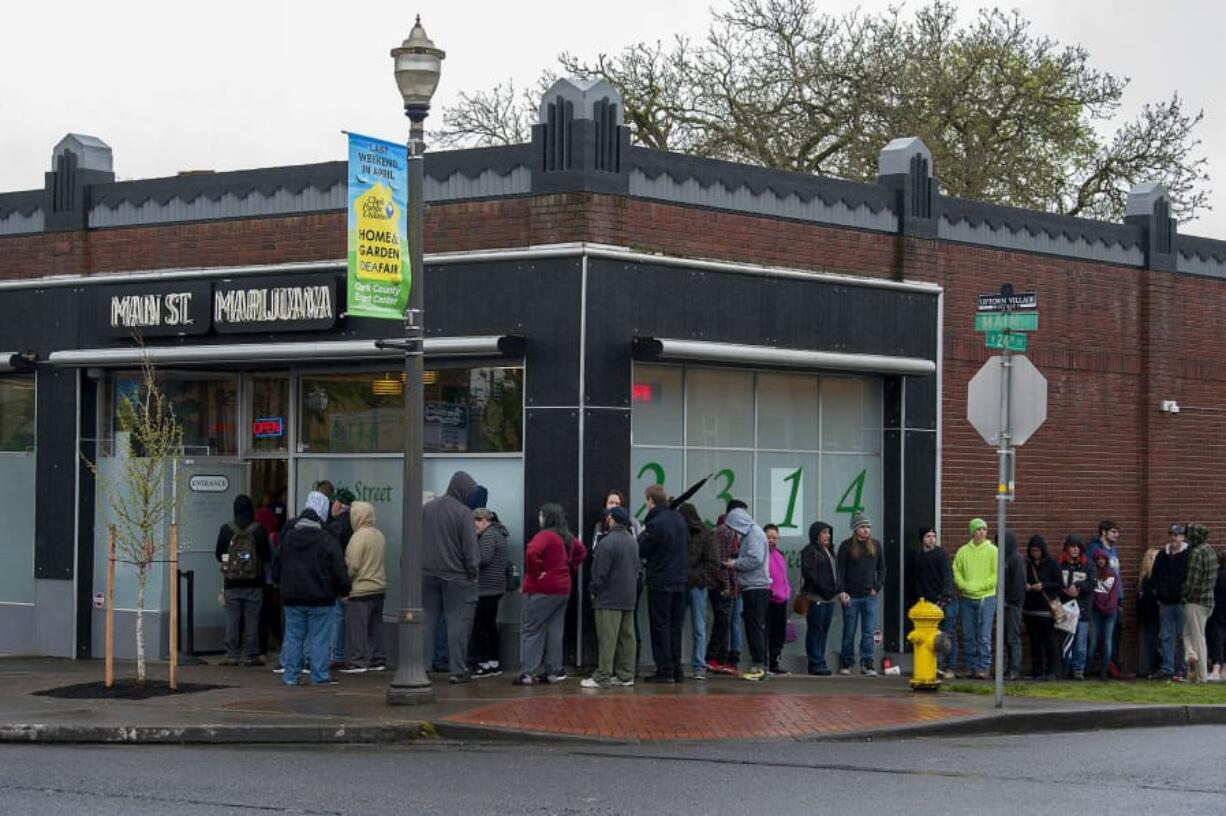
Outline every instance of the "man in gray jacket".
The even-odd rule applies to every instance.
[[[426,644],[433,644],[440,617],[445,616],[447,624],[450,681],[455,684],[473,680],[466,658],[478,596],[479,550],[473,515],[468,503],[478,487],[474,479],[464,471],[457,471],[451,478],[446,493],[432,500],[423,507],[422,576],[423,605],[426,621]]]
[[[594,548],[590,585],[599,651],[598,666],[593,675],[579,683],[584,688],[607,688],[611,685],[634,686],[636,643],[634,631],[634,611],[636,603],[636,588],[640,562],[637,542],[630,530],[631,520],[626,510],[618,505],[606,511],[608,532],[601,538],[599,547]]]
[[[726,566],[736,570],[741,588],[745,634],[751,658],[750,670],[741,675],[744,680],[759,681],[765,678],[767,661],[766,620],[771,588],[768,555],[768,542],[762,529],[743,508],[735,508],[726,515],[725,524],[736,533],[740,543],[738,557],[724,561]]]

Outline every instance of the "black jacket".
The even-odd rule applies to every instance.
[[[1069,588],[1075,585],[1079,591],[1076,599],[1079,607],[1080,621],[1089,621],[1089,612],[1095,581],[1095,569],[1092,563],[1081,564],[1062,560],[1058,563],[1061,574],[1061,593],[1059,600],[1064,603],[1073,598],[1067,593]]]
[[[232,523],[240,529],[246,529],[254,524],[254,508],[249,497],[240,494],[234,501],[235,518]],[[262,525],[256,525],[253,534],[257,553],[261,565],[269,565],[273,559],[267,532]],[[220,563],[224,554],[228,552],[234,533],[230,526],[230,522],[222,525],[219,531],[215,547],[215,558]],[[265,582],[262,570],[258,578],[247,580],[238,580],[224,579],[224,589],[247,588],[262,588]]]
[[[1184,585],[1188,568],[1188,554],[1190,548],[1186,547],[1178,554],[1170,555],[1165,547],[1155,557],[1153,572],[1154,592],[1160,604],[1175,605],[1182,603]]]
[[[343,554],[335,537],[325,529],[315,513],[307,509],[283,540],[273,567],[274,578],[280,585],[282,601],[285,606],[330,606],[340,597],[347,596],[350,590],[350,581]]]
[[[870,556],[865,548],[856,559],[850,556],[854,540],[854,536],[846,539],[840,544],[837,557],[837,562],[841,580],[840,588],[853,598],[869,596],[871,591],[880,592],[883,586],[885,574],[885,566],[883,548],[880,541],[872,539],[872,543],[875,549],[875,556]]]
[[[1042,536],[1035,535],[1030,540],[1024,562],[1022,574],[1024,599],[1023,608],[1025,614],[1040,617],[1051,617],[1050,600],[1065,601],[1060,596],[1063,579],[1060,565],[1050,557],[1047,545]],[[1036,563],[1030,557],[1030,547],[1038,547],[1041,552],[1040,560]],[[1041,590],[1028,590],[1025,586],[1037,583],[1042,585]]]
[[[662,591],[683,591],[687,588],[688,576],[688,550],[689,532],[686,524],[679,512],[664,505],[660,505],[651,509],[645,518],[645,527],[638,539],[640,556],[646,563],[646,587]]]
[[[637,601],[637,583],[639,572],[638,545],[630,531],[620,526],[612,529],[601,537],[600,545],[593,553],[589,588],[592,599],[592,608],[628,611],[634,609]]]
[[[688,531],[687,558],[687,583],[690,588],[712,589],[718,586],[722,577],[722,568],[720,564],[713,530],[708,529],[692,504],[683,503],[678,509],[686,523]]]
[[[346,549],[353,534],[353,529],[351,520],[349,507],[345,507],[339,515],[333,517],[328,521],[327,528],[337,540],[343,551]]]
[[[1027,555],[1021,554],[1018,550],[1014,531],[1008,529],[1006,533],[1005,552],[1005,570],[1004,591],[1006,607],[1021,608],[1025,601],[1027,578]],[[1031,543],[1036,538],[1043,539],[1040,535],[1031,538]],[[1043,548],[1046,552],[1046,543]]]
[[[830,548],[822,548],[818,543],[822,530],[832,530],[829,524],[819,521],[813,523],[809,529],[809,544],[801,551],[801,574],[802,580],[801,593],[814,596],[823,601],[832,601],[840,590],[835,556]]]
[[[935,604],[944,605],[953,599],[954,591],[951,562],[947,552],[939,545],[926,552],[922,547],[915,555],[915,590],[916,598],[922,598]]]

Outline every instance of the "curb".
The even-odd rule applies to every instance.
[[[438,737],[437,731],[430,722],[411,722],[397,725],[350,725],[328,726],[296,725],[211,725],[189,726],[97,726],[22,724],[0,726],[0,743],[85,744],[388,744],[408,742]]]
[[[958,720],[886,728],[854,734],[818,735],[804,741],[849,741],[930,737],[1011,735],[1182,726],[1226,725],[1226,705],[1170,705],[1166,706],[1133,706],[1068,710],[1048,710],[990,713]]]

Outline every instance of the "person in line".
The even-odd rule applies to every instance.
[[[265,565],[272,565],[272,552],[266,528],[255,519],[255,510],[249,495],[237,495],[233,503],[234,518],[220,527],[215,546],[215,558],[222,564],[223,585],[226,613],[226,625],[224,642],[226,653],[219,666],[262,666],[259,638],[259,625],[264,597]]]
[[[607,688],[612,685],[627,687],[634,685],[636,644],[633,626],[633,611],[636,600],[640,561],[637,542],[632,532],[632,520],[627,510],[618,504],[605,510],[604,534],[593,551],[590,590],[595,619],[598,648],[598,665],[592,676],[581,681],[582,688]]]
[[[707,527],[693,504],[686,502],[678,506],[678,511],[685,521],[688,531],[687,558],[688,599],[691,623],[692,676],[695,681],[704,681],[707,676],[707,608],[709,591],[720,582],[723,569],[718,559],[718,552],[713,531]]]
[[[259,630],[260,654],[270,654],[279,650],[283,634],[283,620],[279,592],[272,578],[272,562],[280,545],[280,527],[276,511],[271,505],[271,497],[264,495],[261,501],[261,505],[255,510],[254,519],[263,526],[267,534],[272,557],[264,563],[264,582],[262,588],[263,599],[260,612]]]
[[[1118,574],[1111,566],[1108,552],[1103,548],[1096,548],[1093,557],[1094,578],[1091,608],[1090,644],[1087,653],[1087,663],[1093,666],[1093,658],[1100,640],[1102,644],[1102,656],[1100,679],[1107,680],[1110,675],[1109,668],[1111,664],[1113,643],[1112,636],[1119,614],[1121,580]]]
[[[1077,534],[1070,534],[1065,538],[1059,563],[1061,571],[1060,600],[1062,604],[1071,600],[1077,603],[1079,616],[1076,631],[1070,634],[1062,649],[1064,674],[1077,680],[1083,680],[1086,661],[1086,651],[1090,612],[1094,583],[1092,568],[1084,554],[1082,538]]]
[[[1174,523],[1169,526],[1168,541],[1155,558],[1153,573],[1154,593],[1159,606],[1159,614],[1161,658],[1161,677],[1167,679],[1185,676],[1187,669],[1183,645],[1184,620],[1183,591],[1188,565],[1188,550],[1185,537],[1186,530],[1184,524]]]
[[[740,586],[736,569],[724,566],[718,585],[708,593],[713,613],[713,620],[708,646],[707,663],[710,672],[734,676],[739,670],[741,637],[742,631]],[[738,507],[746,510],[747,506],[743,501],[732,499],[726,505],[725,514],[719,517],[714,535],[720,564],[725,565],[737,557],[739,549],[738,535],[726,523],[726,513]]]
[[[1226,548],[1218,554],[1218,572],[1213,594],[1214,600],[1213,611],[1206,626],[1206,640],[1208,652],[1208,663],[1212,666],[1205,679],[1212,681],[1222,681],[1226,672]]]
[[[725,566],[736,570],[741,588],[745,637],[750,652],[751,666],[741,677],[749,681],[761,681],[766,677],[767,653],[766,619],[771,590],[767,539],[763,530],[753,519],[745,508],[737,507],[726,513],[726,524],[738,537],[738,556],[726,561]]]
[[[570,532],[564,508],[555,502],[541,506],[538,516],[539,530],[525,548],[521,632],[521,669],[513,684],[518,685],[531,685],[535,683],[560,683],[567,679],[562,662],[562,653],[565,616],[573,584],[572,575],[586,556],[586,547]]]
[[[942,679],[954,679],[957,660],[956,625],[957,615],[957,603],[955,598],[951,563],[947,553],[938,543],[937,533],[932,526],[924,526],[919,529],[920,549],[916,555],[914,575],[914,595],[937,605],[944,611],[944,617],[939,627],[949,640],[951,648],[947,652],[938,652],[938,672]]]
[[[472,632],[472,650],[477,665],[474,677],[493,677],[501,674],[500,641],[497,618],[501,600],[506,591],[507,573],[509,564],[508,531],[492,510],[482,507],[473,511],[474,523],[478,538],[479,556],[478,599]]]
[[[884,584],[885,574],[884,552],[880,543],[871,536],[872,524],[865,514],[858,513],[853,516],[851,527],[852,535],[840,544],[837,559],[838,572],[842,580],[840,599],[843,610],[843,626],[839,675],[849,675],[855,662],[856,631],[859,626],[859,657],[862,675],[876,677],[874,631],[876,626],[879,595]]]
[[[644,529],[638,539],[640,555],[646,562],[646,579],[652,651],[657,671],[644,682],[655,683],[678,683],[684,680],[681,664],[681,644],[686,602],[687,566],[689,531],[683,516],[669,506],[667,494],[663,485],[650,485],[645,492],[647,511]]]
[[[834,537],[834,528],[823,521],[816,521],[809,525],[809,542],[800,553],[800,593],[809,599],[809,612],[805,616],[805,656],[809,664],[809,674],[824,677],[830,677],[830,668],[826,662],[826,641],[830,634],[830,625],[834,620],[834,608],[839,598],[839,570],[831,542]]]
[[[429,501],[422,509],[423,534],[422,549],[422,596],[427,629],[425,643],[434,644],[441,619],[446,618],[449,680],[454,684],[472,681],[467,652],[477,602],[480,554],[470,503],[479,486],[468,473],[462,470],[454,473],[444,494]]]
[[[329,658],[332,634],[331,611],[337,599],[349,595],[351,586],[345,560],[338,541],[325,527],[329,500],[321,493],[312,490],[307,496],[306,507],[283,538],[278,558],[274,560],[274,579],[280,584],[286,620],[286,630],[282,658],[284,668],[283,681],[286,685],[298,685],[305,654],[309,660],[311,685],[332,685],[337,682],[331,678]]]
[[[1214,592],[1218,570],[1218,558],[1212,547],[1208,545],[1209,528],[1202,524],[1189,524],[1187,530],[1189,550],[1187,574],[1183,590],[1183,599],[1185,610],[1184,639],[1189,682],[1205,683],[1208,672],[1208,659],[1205,633],[1206,623],[1213,610]]]
[[[328,490],[325,494],[330,500],[329,515],[327,527],[341,546],[342,552],[346,551],[355,529],[350,516],[351,505],[357,499],[352,491],[344,487],[333,490],[332,483],[325,480],[320,484],[326,486]],[[333,669],[341,669],[348,666],[346,643],[347,613],[343,599],[339,599],[333,610],[333,634],[331,650],[331,663]]]
[[[1062,582],[1060,565],[1050,557],[1047,543],[1043,536],[1034,533],[1029,540],[1023,577],[1024,583],[1023,616],[1030,645],[1031,661],[1031,678],[1038,680],[1055,680],[1060,671],[1060,639],[1054,627],[1055,621],[1051,604],[1058,600]]]
[[[639,612],[644,585],[644,574],[643,565],[640,558],[638,575],[636,579],[636,588],[635,605],[633,611],[633,621],[635,640],[636,644],[634,662],[636,678],[641,660],[642,637],[641,633]],[[614,507],[620,507],[624,508],[630,513],[628,501],[625,495],[620,489],[612,488],[606,492],[604,507],[606,511]],[[607,522],[606,517],[602,516],[595,526],[592,541],[592,553],[603,535],[607,533]],[[636,540],[641,532],[641,526],[632,514],[630,520],[629,530]]]
[[[1005,679],[1014,681],[1021,679],[1022,661],[1022,645],[1021,636],[1023,611],[1026,589],[1027,556],[1019,552],[1014,530],[1007,530],[1005,536],[1005,577],[1004,584],[1005,618],[1004,622],[1005,636]]]
[[[386,538],[378,528],[374,505],[366,502],[353,501],[348,512],[353,529],[348,547],[344,548],[344,557],[351,585],[346,605],[346,637],[348,666],[338,671],[348,674],[385,671],[386,666],[386,653],[384,639],[383,610],[387,586],[386,565]]]
[[[1138,670],[1138,677],[1155,678],[1160,670],[1161,662],[1159,647],[1160,613],[1153,577],[1154,562],[1162,547],[1150,547],[1145,553],[1141,562],[1138,583],[1138,625],[1140,636]]]
[[[788,577],[788,568],[786,558],[778,548],[779,530],[778,525],[768,524],[763,529],[768,541],[768,567],[771,580],[771,596],[768,611],[768,673],[773,676],[783,676],[790,674],[781,665],[782,652],[786,642],[787,625],[791,595],[791,587]]]
[[[1097,550],[1102,549],[1107,553],[1109,566],[1114,570],[1117,576],[1122,576],[1122,568],[1119,556],[1119,541],[1121,532],[1118,524],[1110,519],[1099,522],[1098,535],[1086,548],[1086,553],[1092,565]],[[1109,666],[1109,675],[1118,678],[1123,676],[1123,670],[1117,658],[1121,655],[1120,642],[1124,625],[1124,617],[1118,614],[1113,631],[1112,651],[1113,659]],[[1119,606],[1122,610],[1124,604],[1125,590],[1123,586],[1118,584]]]
[[[982,518],[974,518],[969,524],[971,539],[959,549],[954,558],[953,571],[955,584],[961,596],[959,606],[964,642],[964,656],[968,676],[977,679],[987,679],[992,655],[992,625],[996,610],[997,548],[987,537],[987,524]]]

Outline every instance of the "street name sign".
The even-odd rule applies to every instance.
[[[1039,316],[1037,312],[983,312],[975,314],[975,331],[1033,331],[1038,329],[1039,323]]]
[[[1006,350],[1019,353],[1027,351],[1027,335],[1022,333],[995,331],[987,331],[985,337],[985,344],[987,348],[992,349]]]
[[[1047,380],[1025,356],[1012,356],[1010,360],[1011,371],[1009,412],[1010,444],[1016,446],[1024,444],[1044,422],[1047,416]],[[967,418],[986,442],[994,446],[999,444],[1001,429],[1001,407],[1002,361],[1000,356],[992,356],[969,382],[968,393]]]
[[[1037,292],[1024,292],[1009,294],[984,294],[978,295],[977,312],[1035,311],[1038,307]]]

